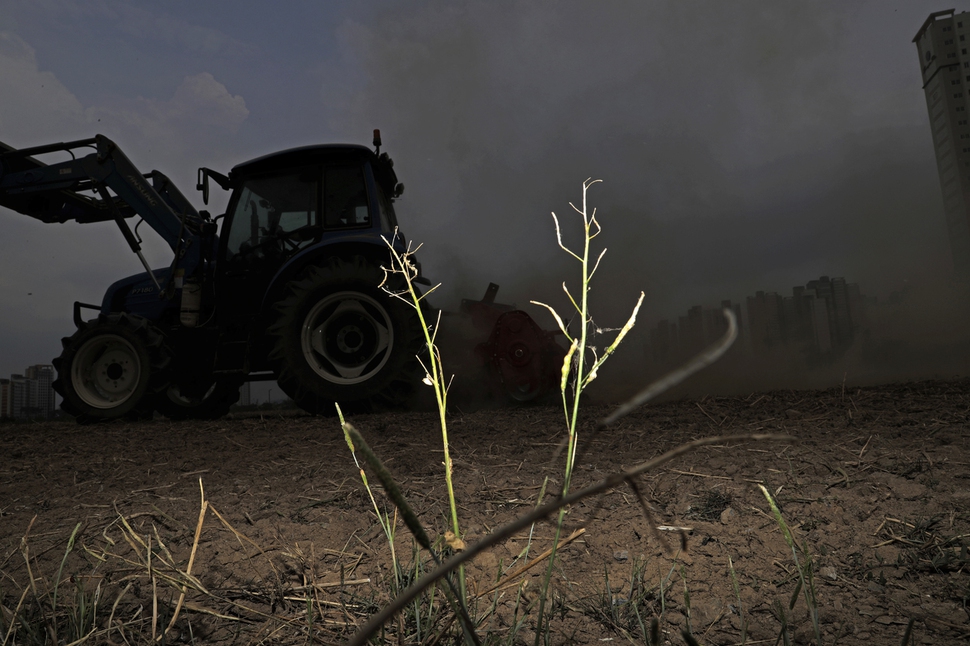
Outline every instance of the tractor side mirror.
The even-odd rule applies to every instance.
[[[207,205],[209,197],[209,176],[206,168],[199,168],[198,170],[197,183],[196,189],[202,191],[203,203]]]
[[[398,183],[394,188],[393,197],[398,198],[403,194],[404,190],[404,183]]]
[[[209,179],[211,178],[224,190],[229,191],[232,187],[232,182],[229,177],[211,169],[203,167],[198,168],[197,185],[196,189],[202,191],[204,204],[208,204],[209,190]]]

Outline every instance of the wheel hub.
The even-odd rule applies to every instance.
[[[338,292],[325,297],[314,306],[306,316],[302,330],[302,348],[304,357],[311,368],[319,375],[330,382],[343,385],[360,383],[376,375],[388,360],[393,343],[393,327],[389,315],[383,305],[373,298],[360,292]]]
[[[106,367],[105,372],[107,379],[114,381],[120,380],[125,373],[125,368],[119,363],[112,362],[111,364]]]
[[[350,325],[341,329],[337,335],[337,346],[340,351],[346,353],[352,353],[358,351],[364,343],[364,336],[361,330],[355,325]]]

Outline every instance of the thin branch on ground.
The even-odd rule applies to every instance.
[[[391,618],[417,597],[424,590],[463,564],[473,559],[481,553],[525,529],[536,522],[548,520],[549,516],[566,506],[574,504],[585,498],[600,494],[700,447],[730,442],[751,441],[778,441],[791,442],[795,439],[787,435],[771,434],[743,434],[703,438],[682,445],[628,470],[616,473],[588,487],[546,504],[508,524],[448,559],[441,566],[426,574],[401,594],[390,604],[373,616],[349,642],[347,646],[362,646]]]

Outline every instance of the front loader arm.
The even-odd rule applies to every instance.
[[[62,143],[22,150],[18,150],[0,142],[0,205],[32,217],[46,223],[61,223],[72,220],[82,223],[100,222],[116,218],[114,210],[97,199],[79,192],[91,187],[80,186],[75,178],[66,179],[54,171],[53,178],[61,181],[52,181],[48,165],[33,158],[29,155],[62,150],[67,151],[78,146],[92,144],[94,139],[76,142]],[[133,216],[136,211],[117,197],[117,208],[125,218]]]
[[[46,222],[62,222],[73,220],[84,223],[123,219],[137,214],[168,243],[173,250],[178,247],[184,218],[190,232],[198,226],[199,214],[173,186],[175,199],[169,201],[163,198],[113,141],[101,135],[89,139],[17,150],[0,144],[0,205]],[[48,165],[33,158],[37,155],[60,151],[70,152],[91,146],[96,150],[86,156]],[[156,171],[151,175],[157,184],[160,177],[164,184],[169,184],[168,179]],[[92,191],[98,193],[98,197],[82,194]],[[114,197],[105,192],[110,187]]]
[[[124,220],[137,214],[162,237],[176,254],[174,264],[184,268],[188,274],[194,273],[201,260],[199,239],[203,220],[195,209],[166,176],[156,170],[144,176],[114,142],[101,134],[93,138],[64,143],[58,143],[17,150],[0,142],[0,205],[47,223],[73,221],[81,223],[114,220],[128,243],[154,280],[154,275],[141,253],[140,242]],[[71,154],[72,160],[49,164],[38,161],[34,156],[60,151]],[[74,150],[92,147],[95,152],[76,158]]]

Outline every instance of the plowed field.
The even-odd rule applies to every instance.
[[[586,530],[561,550],[553,578],[551,643],[644,643],[641,625],[659,617],[662,638],[679,645],[686,627],[704,644],[775,643],[784,626],[794,643],[816,643],[808,606],[815,606],[824,644],[899,644],[911,619],[913,643],[955,644],[970,641],[970,380],[823,391],[791,391],[679,401],[645,407],[597,437],[577,462],[574,490],[699,437],[757,432],[791,434],[797,443],[733,442],[701,448],[639,479],[639,488],[660,531],[652,531],[632,490],[624,486],[570,508],[566,531]],[[146,643],[153,638],[164,643],[340,643],[390,596],[391,551],[336,420],[277,413],[238,415],[213,422],[149,422],[80,426],[68,422],[0,425],[0,642],[14,612],[35,628],[54,625],[61,644],[89,635],[89,643]],[[521,408],[452,414],[449,423],[458,511],[466,544],[535,506],[546,477],[550,493],[561,487],[563,423],[557,408]],[[396,478],[433,538],[444,534],[448,507],[436,415],[409,413],[358,416],[352,420]],[[482,641],[533,643],[536,595],[547,566],[545,561],[480,596],[474,611]],[[468,569],[468,586],[474,595],[551,547],[553,526],[541,524],[485,553]],[[799,548],[794,557],[759,485],[773,494]],[[412,624],[401,621],[386,626],[387,643],[418,643]],[[399,519],[395,544],[397,558],[406,566],[413,562],[413,541]],[[71,625],[82,601],[98,609],[91,625]],[[583,435],[609,408],[592,406],[585,411]],[[809,601],[799,587],[798,563],[811,576]],[[443,609],[440,621],[420,636],[428,644],[450,614]],[[8,643],[34,643],[20,623]],[[377,505],[394,513],[371,476]]]

